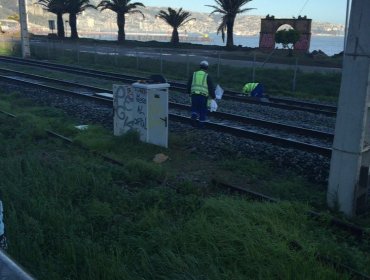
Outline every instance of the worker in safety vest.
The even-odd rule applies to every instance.
[[[200,62],[200,69],[194,72],[193,74],[189,79],[187,86],[187,90],[191,97],[191,113],[192,125],[195,127],[203,127],[206,120],[207,108],[207,102],[208,98],[215,99],[215,87],[213,82],[210,76],[207,72],[209,66],[208,62],[204,60]]]
[[[263,87],[261,83],[246,83],[243,88],[242,91],[243,93],[248,95],[252,97],[256,97],[260,98],[264,97],[263,91],[264,91]]]

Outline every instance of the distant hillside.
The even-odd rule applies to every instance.
[[[127,16],[126,25],[126,32],[166,33],[170,33],[172,30],[165,22],[155,17],[161,9],[167,9],[167,7],[147,7],[142,10],[145,16],[144,20],[139,14]],[[78,27],[80,31],[91,32],[116,32],[117,28],[116,23],[116,16],[113,12],[106,10],[102,12],[89,9],[78,17]],[[208,34],[216,32],[220,19],[220,15],[213,15],[211,16],[207,13],[191,12],[196,21],[189,22],[184,28],[180,29],[180,32]],[[30,25],[47,31],[49,19],[56,19],[55,15],[44,11],[40,5],[36,4],[37,0],[28,0],[28,12]],[[250,15],[247,13],[237,17],[234,30],[235,34],[240,35],[258,35],[260,31],[260,22],[261,16]],[[337,24],[313,22],[312,27],[312,34],[337,35],[343,33],[344,26]],[[10,15],[18,12],[18,0],[1,0],[0,19],[6,18]],[[101,1],[93,0],[90,2],[95,5]],[[64,15],[64,20],[68,20],[68,15]]]

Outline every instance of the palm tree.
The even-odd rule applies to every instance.
[[[179,38],[178,29],[179,28],[187,23],[192,20],[195,20],[195,18],[188,18],[192,15],[188,12],[184,11],[183,12],[181,7],[178,11],[177,11],[169,7],[168,8],[168,12],[161,10],[157,16],[163,20],[172,27],[173,27],[173,30],[171,38],[171,43],[176,44],[180,43],[179,42]]]
[[[90,0],[66,0],[66,10],[68,14],[69,12],[69,22],[71,33],[71,37],[72,39],[76,39],[78,38],[77,25],[77,16],[88,8],[92,8],[96,9],[96,7],[95,6],[90,4]]]
[[[138,6],[145,7],[142,3],[138,2],[130,3],[131,0],[104,0],[99,3],[97,7],[101,7],[101,11],[108,9],[116,13],[117,15],[118,37],[118,42],[124,42],[125,40],[125,15],[128,14],[133,14],[137,13],[141,14],[144,19],[144,14],[139,10],[136,9]]]
[[[44,7],[43,8],[43,9],[49,12],[53,13],[57,15],[57,31],[58,37],[64,38],[65,36],[64,26],[63,21],[63,14],[66,13],[66,9],[65,11],[66,5],[65,0],[38,0],[38,4]]]
[[[233,29],[236,15],[242,13],[253,9],[251,8],[240,9],[241,7],[253,0],[214,0],[218,6],[210,5],[205,5],[215,9],[211,14],[218,13],[222,14],[222,21],[218,28],[217,33],[221,32],[223,41],[225,37],[225,29],[227,32],[227,40],[226,47],[231,48],[234,46],[233,35]]]

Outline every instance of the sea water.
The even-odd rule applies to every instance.
[[[344,36],[319,36],[315,35],[311,37],[310,47],[309,51],[320,50],[327,54],[331,56],[339,53],[343,51],[344,43]],[[258,47],[259,43],[259,36],[246,36],[234,35],[234,45],[240,45],[244,47],[249,47],[253,48]],[[213,34],[208,35],[209,41],[202,41],[198,40],[190,43],[210,45],[215,45],[224,46],[226,43],[222,41],[221,35]],[[82,35],[79,37],[88,37],[97,39],[108,40],[117,40],[117,34],[113,33],[109,35],[106,34],[102,35]],[[280,45],[275,45],[279,48],[283,47]],[[195,37],[195,34],[190,36]],[[200,34],[196,36],[201,36]]]
[[[320,50],[327,54],[331,56],[335,54],[339,53],[343,51],[344,43],[344,36],[311,36],[310,51],[311,52],[315,50]],[[244,47],[258,47],[259,43],[259,36],[242,36],[234,35],[234,45],[241,45]],[[221,36],[211,35],[211,41],[206,44],[221,45],[226,45],[222,40]],[[276,47],[282,48],[281,45]]]

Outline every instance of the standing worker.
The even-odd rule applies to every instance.
[[[255,97],[260,98],[264,97],[263,91],[264,91],[263,87],[261,83],[246,83],[243,88],[242,91],[243,93],[248,95],[252,97]]]
[[[210,76],[207,72],[209,66],[208,62],[204,60],[200,62],[200,69],[194,72],[192,76],[188,79],[187,90],[191,97],[191,112],[192,126],[202,128],[206,120],[207,106],[207,102],[208,98],[215,99],[215,89],[214,84]]]

